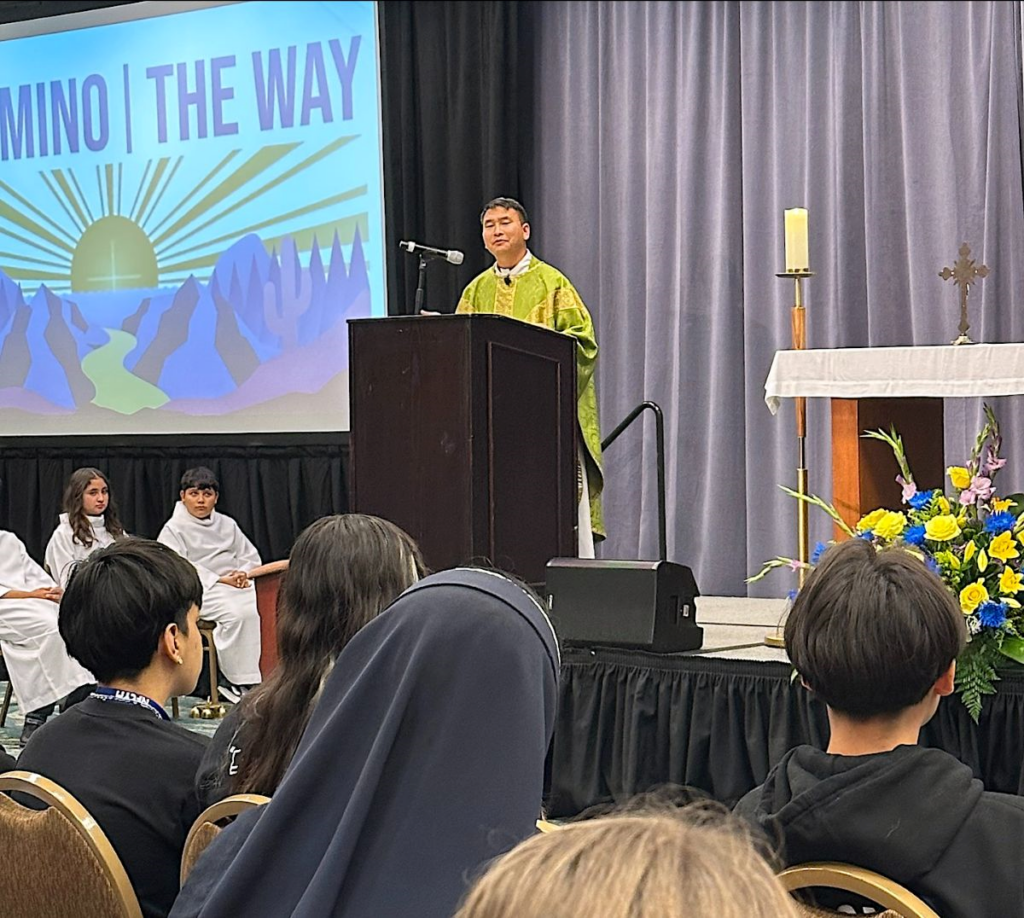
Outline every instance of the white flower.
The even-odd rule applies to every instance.
[[[982,626],[978,614],[973,614],[967,618],[967,625],[969,633],[972,635],[978,634],[981,630]]]

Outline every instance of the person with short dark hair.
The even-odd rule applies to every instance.
[[[70,477],[65,489],[62,502],[63,510],[45,551],[45,564],[52,577],[63,587],[67,584],[74,563],[83,560],[92,552],[126,535],[118,513],[117,506],[107,478],[98,468],[86,467],[75,470]]]
[[[95,673],[100,683],[90,696],[39,729],[19,759],[18,767],[51,778],[77,798],[102,828],[125,868],[146,918],[166,917],[177,893],[180,861],[186,835],[200,812],[193,780],[207,739],[170,721],[163,707],[168,698],[193,691],[202,665],[203,651],[197,624],[203,591],[194,567],[164,545],[149,540],[125,539],[95,552],[75,568],[63,597],[59,621],[61,634],[72,656]]]
[[[76,700],[89,692],[95,681],[89,672],[70,658],[58,630],[58,607],[63,591],[50,575],[30,557],[24,544],[13,533],[0,530],[0,644],[15,698],[24,716],[20,745],[24,745],[53,712],[58,701]]]
[[[769,774],[765,783],[741,799],[736,811],[764,828],[770,839],[780,840],[786,865],[812,861],[840,861],[878,871],[915,892],[945,918],[992,918],[1024,914],[1024,885],[1008,865],[1024,843],[1024,798],[986,791],[967,766],[942,750],[917,746],[920,729],[934,716],[941,698],[953,693],[956,659],[968,639],[964,618],[950,590],[918,557],[901,548],[880,550],[864,540],[854,539],[828,549],[795,600],[785,626],[786,650],[803,683],[826,703],[831,733],[827,751],[803,745],[788,752]]]
[[[215,509],[219,499],[220,485],[214,473],[205,466],[186,470],[181,479],[179,499],[171,516],[158,535],[158,541],[171,547],[194,565],[203,585],[203,619],[217,623],[214,638],[220,667],[229,684],[221,690],[228,701],[237,702],[245,691],[261,681],[259,665],[261,650],[260,624],[254,588],[247,573],[262,564],[259,553],[234,520]]]
[[[534,256],[526,246],[532,232],[525,208],[513,198],[499,197],[486,203],[480,216],[484,246],[495,259],[494,265],[473,279],[463,292],[456,309],[456,313],[486,313],[502,315],[549,328],[570,336],[576,340],[577,392],[577,410],[580,435],[578,490],[579,504],[579,553],[581,557],[594,557],[594,540],[605,537],[600,496],[603,488],[601,439],[594,374],[598,353],[594,327],[589,311],[573,285],[564,274]]]

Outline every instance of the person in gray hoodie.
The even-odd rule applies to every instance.
[[[831,733],[827,751],[804,745],[790,750],[770,772],[765,783],[740,799],[735,811],[762,828],[777,845],[786,866],[812,861],[841,861],[877,871],[910,889],[945,918],[1001,918],[1024,915],[1024,877],[1016,868],[1024,843],[1024,798],[986,791],[967,766],[942,750],[917,746],[919,731],[934,715],[941,698],[953,692],[956,660],[967,638],[964,616],[950,590],[916,556],[901,548],[881,550],[860,538],[829,548],[797,597],[784,627],[786,649],[802,683],[826,703]],[[820,904],[841,904],[825,897]]]

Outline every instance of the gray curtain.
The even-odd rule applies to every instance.
[[[796,553],[796,507],[777,485],[795,486],[795,420],[791,403],[773,418],[763,402],[763,387],[775,350],[789,348],[792,283],[774,278],[784,266],[783,210],[797,205],[809,208],[813,278],[805,285],[809,348],[947,344],[957,332],[957,291],[937,277],[965,239],[993,272],[971,295],[974,340],[1024,341],[1024,196],[1022,192],[1020,11],[1018,3],[704,3],[548,2],[536,5],[538,46],[535,163],[527,189],[535,253],[570,276],[594,314],[601,349],[597,379],[603,427],[606,432],[643,398],[659,402],[666,415],[669,558],[691,565],[705,594],[743,595],[746,576],[772,555]],[[625,434],[606,455],[608,540],[599,551],[605,558],[657,557],[654,435],[650,427]],[[811,490],[831,497],[829,407],[819,399],[808,406]],[[1009,460],[1002,482],[1017,489],[1024,480],[1024,399],[1002,399],[993,403],[1003,422]],[[946,404],[946,458],[959,465],[976,433],[981,405],[954,399]],[[753,595],[782,595],[796,583],[784,574],[749,589]],[[812,511],[812,538],[827,538],[831,527]]]

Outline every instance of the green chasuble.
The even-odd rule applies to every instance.
[[[601,504],[603,482],[600,433],[595,385],[593,377],[598,351],[592,320],[583,301],[569,280],[556,269],[531,255],[527,269],[517,276],[511,276],[509,285],[490,268],[478,276],[463,290],[456,313],[488,313],[506,316],[553,329],[573,337],[577,344],[577,376],[578,420],[583,442],[593,531],[596,539],[605,537]]]

